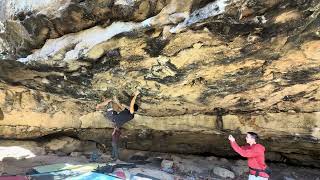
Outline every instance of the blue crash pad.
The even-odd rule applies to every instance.
[[[92,172],[89,172],[84,174],[83,174],[76,177],[65,178],[67,179],[65,180],[89,180],[87,179],[94,180],[122,180],[120,179],[119,178],[108,175]]]

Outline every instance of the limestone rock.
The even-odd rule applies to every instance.
[[[224,163],[228,163],[229,161],[225,158],[221,158],[218,160]]]
[[[275,161],[276,163],[276,161],[281,162],[283,158],[280,153],[272,152],[267,152],[266,155],[266,159],[271,161]]]
[[[215,162],[209,162],[205,160],[195,156],[186,156],[182,157],[176,156],[172,156],[172,158],[174,162],[174,167],[176,167],[178,171],[184,173],[188,174],[197,173],[201,173],[212,170],[214,168],[215,164]]]
[[[173,167],[173,163],[175,162],[167,160],[163,160],[161,163],[161,168],[166,169],[170,169]]]
[[[159,170],[149,169],[135,168],[131,168],[133,169],[129,169],[130,174],[137,174],[139,173],[144,174],[149,176],[154,177],[161,179],[170,180],[174,180],[175,178],[175,176],[165,172]]]
[[[82,140],[89,140],[108,145],[111,139],[112,125],[95,107],[101,100],[101,95],[117,96],[121,102],[128,105],[133,91],[140,90],[141,94],[136,101],[140,108],[133,120],[125,125],[123,144],[126,148],[150,151],[185,153],[191,154],[212,153],[222,156],[235,156],[234,151],[229,146],[225,132],[235,133],[237,138],[249,131],[256,131],[261,137],[261,144],[265,145],[273,160],[320,167],[319,124],[320,99],[319,60],[319,2],[315,0],[304,1],[296,0],[268,0],[264,1],[248,0],[232,1],[182,0],[131,0],[58,1],[52,0],[23,2],[15,0],[5,0],[0,2],[0,55],[0,85],[0,108],[4,115],[0,123],[0,138],[21,139],[32,139],[50,135],[69,134]],[[181,169],[189,170],[187,162],[183,167],[180,162]],[[196,166],[197,162],[190,162],[190,167]],[[205,160],[197,158],[198,163]],[[219,166],[226,167],[222,164],[214,163]]]
[[[110,154],[102,154],[100,158],[101,158],[101,162],[107,162],[112,160],[112,158]]]
[[[238,160],[234,163],[238,166],[247,166],[247,161],[245,160]]]
[[[110,0],[102,1],[104,0],[84,1],[72,1],[68,0],[64,1],[50,0],[41,1],[41,4],[37,1],[29,1],[26,3],[14,0],[5,0],[1,2],[0,17],[0,21],[4,22],[6,31],[6,40],[8,38],[11,51],[16,51],[20,53],[16,54],[25,56],[33,48],[37,48],[43,45],[47,38],[55,38],[60,37],[65,34],[77,32],[92,27],[98,23],[101,25],[107,24],[112,19],[141,21],[147,18],[150,14],[154,13],[154,9],[150,9],[154,1],[144,0],[138,1]]]
[[[206,158],[206,160],[211,161],[218,161],[218,158],[214,156],[210,156]]]
[[[244,175],[244,174],[249,172],[249,170],[248,166],[231,166],[231,170],[235,173],[236,176],[239,176]]]
[[[52,151],[60,151],[66,153],[70,153],[80,149],[81,147],[81,142],[78,140],[68,137],[61,137],[63,138],[55,139],[51,140],[50,142],[46,143],[45,147]]]
[[[1,160],[5,158],[22,159],[26,158],[30,158],[43,155],[46,154],[45,150],[39,143],[32,141],[18,141],[6,140],[2,140],[0,143],[0,155],[1,153],[0,160]]]
[[[285,180],[296,180],[294,178],[288,177],[286,176],[282,179]]]
[[[71,152],[70,155],[72,157],[78,157],[82,155],[82,153],[80,152]]]
[[[4,114],[2,110],[1,109],[0,107],[0,120],[3,120],[4,118]]]
[[[231,179],[235,178],[235,174],[232,172],[224,168],[219,167],[215,167],[213,171],[214,173],[215,174],[221,177],[226,178],[231,178]]]
[[[92,142],[81,141],[79,140],[68,137],[62,137],[60,138],[51,140],[51,141],[46,143],[45,146],[49,151],[61,152],[66,153],[73,153],[73,155],[78,156],[80,155],[79,152],[83,152],[84,153],[88,152],[92,153],[92,152],[97,150],[96,145],[96,143]]]

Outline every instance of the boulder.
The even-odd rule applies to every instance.
[[[71,153],[78,150],[82,148],[82,145],[80,140],[75,139],[68,137],[62,137],[60,138],[54,139],[45,144],[45,146],[48,150],[53,151],[59,151],[65,153]]]
[[[214,173],[215,174],[221,177],[226,178],[231,178],[231,179],[235,178],[235,174],[231,171],[224,168],[219,167],[215,167],[213,171]]]
[[[245,174],[249,172],[249,170],[248,166],[231,166],[231,170],[234,172],[236,176],[240,176]]]

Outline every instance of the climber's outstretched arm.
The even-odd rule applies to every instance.
[[[141,93],[138,91],[134,93],[134,96],[131,101],[130,106],[130,113],[133,114],[134,112],[134,107],[136,100],[137,96]]]
[[[114,109],[119,112],[124,110],[126,107],[124,104],[121,104],[116,96],[113,96],[113,101],[111,102],[115,103],[112,105],[114,105]]]
[[[109,104],[109,103],[113,101],[110,99],[104,99],[104,101],[102,103],[98,104],[97,103],[96,109],[99,110],[103,108]]]

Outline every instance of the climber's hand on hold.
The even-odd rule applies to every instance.
[[[231,135],[229,135],[228,139],[232,142],[236,141],[235,140],[235,138]]]
[[[136,91],[134,94],[134,96],[138,96],[140,93],[140,91]]]

